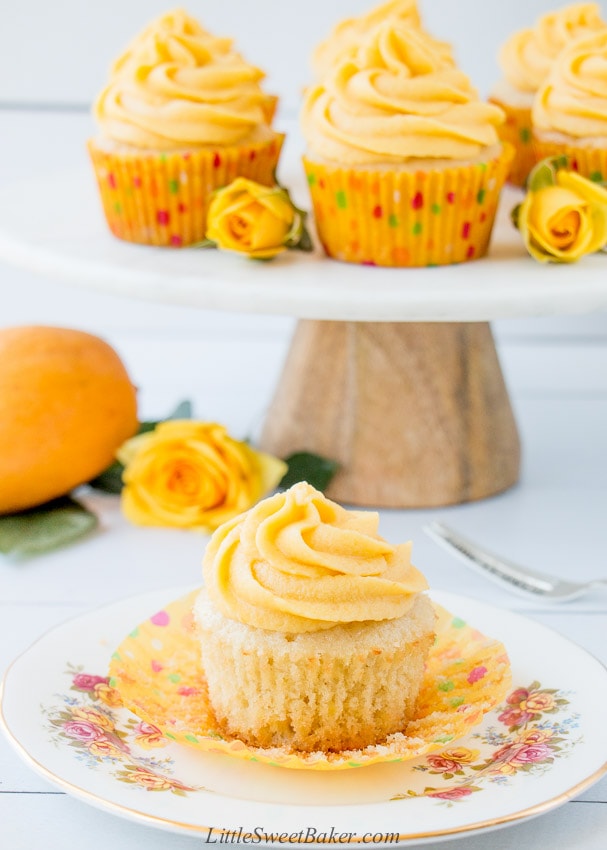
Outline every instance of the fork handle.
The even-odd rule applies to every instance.
[[[423,529],[436,541],[457,556],[469,566],[475,569],[489,579],[510,590],[516,590],[524,594],[535,594],[542,595],[550,591],[553,587],[553,582],[541,574],[527,569],[523,569],[514,563],[482,548],[452,529],[439,522],[432,522]]]

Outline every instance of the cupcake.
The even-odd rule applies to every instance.
[[[500,106],[506,114],[506,120],[500,131],[501,138],[515,147],[515,156],[511,166],[509,182],[522,187],[536,160],[532,140],[532,123],[531,114],[535,95],[546,80],[556,58],[572,41],[603,29],[606,25],[602,19],[599,5],[595,3],[585,3],[572,5],[540,17],[534,27],[516,33],[507,40],[500,50],[499,62],[505,78],[492,91],[490,100]]]
[[[197,598],[194,609],[210,703],[224,733],[238,738],[249,746],[279,747],[301,752],[356,750],[383,741],[388,735],[403,730],[414,713],[428,651],[434,638],[435,613],[425,594],[426,581],[410,562],[411,544],[392,546],[377,534],[378,514],[345,510],[304,482],[287,491],[269,498],[217,530],[208,545],[203,566],[205,586]]]
[[[388,22],[397,25],[404,23],[419,30],[423,28],[416,0],[389,0],[373,8],[367,13],[358,17],[344,20],[335,26],[328,37],[317,46],[312,57],[312,66],[316,79],[321,80],[341,62],[354,57],[361,42],[378,27]],[[447,61],[453,62],[451,46],[447,43],[435,40],[428,36],[432,40],[433,46]]]
[[[324,81],[307,91],[302,113],[302,129],[308,146],[304,159],[319,237],[329,257],[349,262],[388,266],[418,266],[450,264],[480,257],[487,251],[499,195],[509,166],[511,150],[498,139],[497,128],[503,119],[501,109],[481,101],[465,74],[452,66],[423,32],[404,24],[384,23],[360,46],[354,59],[339,64]]]
[[[573,42],[557,59],[547,81],[538,92],[533,107],[534,146],[537,159],[559,155],[567,155],[570,159],[571,166],[583,176],[598,182],[607,180],[607,26],[601,31]]]
[[[94,112],[100,133],[88,143],[108,224],[115,235],[130,242],[175,247],[199,242],[205,238],[207,208],[213,191],[241,176],[272,186],[283,137],[272,130],[268,122],[269,106],[268,95],[259,87],[264,73],[245,62],[226,39],[214,39],[182,11],[160,17],[140,34],[113,66],[109,83],[96,100]]]

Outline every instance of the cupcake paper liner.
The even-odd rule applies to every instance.
[[[599,182],[607,180],[607,148],[577,146],[572,143],[563,143],[543,139],[536,135],[533,140],[536,160],[538,162],[544,158],[565,155],[570,157],[571,168],[581,175],[594,181]]]
[[[508,173],[507,182],[515,186],[524,187],[529,173],[535,164],[536,160],[532,136],[532,117],[530,108],[518,107],[505,103],[495,98],[490,98],[490,102],[500,107],[506,115],[506,120],[498,129],[498,133],[502,141],[513,146],[515,152]]]
[[[288,768],[322,770],[344,769],[385,762],[403,762],[434,751],[463,736],[503,699],[511,683],[510,664],[503,644],[482,634],[460,619],[437,607],[439,617],[436,642],[431,650],[414,720],[401,732],[391,735],[384,741],[357,751],[301,753],[281,748],[255,748],[227,735],[219,728],[208,700],[192,607],[198,590],[173,602],[134,629],[124,640],[113,655],[110,666],[110,685],[118,690],[125,706],[145,721],[157,726],[168,739],[203,751],[228,754],[240,758]]]
[[[147,245],[179,247],[202,241],[205,237],[207,209],[213,191],[230,183],[239,175],[266,185],[274,185],[274,174],[284,137],[277,133],[273,139],[253,144],[214,149],[201,149],[183,152],[144,152],[128,153],[106,151],[90,139],[88,148],[94,166],[105,216],[113,234],[123,240]]]
[[[479,258],[485,254],[488,247],[501,189],[504,183],[512,155],[512,148],[506,145],[500,155],[485,162],[428,171],[399,171],[339,168],[303,157],[311,194],[317,231],[322,245],[329,256],[345,262],[393,267],[414,267],[452,264]]]

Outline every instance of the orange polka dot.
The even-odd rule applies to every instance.
[[[395,246],[391,252],[392,259],[395,263],[400,264],[405,264],[409,262],[411,257],[410,252],[407,248],[400,246]]]

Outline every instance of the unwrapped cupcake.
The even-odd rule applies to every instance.
[[[573,42],[557,59],[546,82],[537,93],[533,108],[534,147],[537,159],[561,155],[568,156],[571,167],[585,177],[597,182],[607,181],[607,26],[601,31]]]
[[[252,746],[328,752],[364,748],[404,729],[413,715],[424,672],[424,663],[434,637],[435,613],[424,592],[428,583],[410,562],[410,544],[393,546],[377,535],[378,514],[345,510],[304,482],[268,499],[216,530],[206,550],[203,568],[205,586],[194,607],[201,643],[201,655],[212,711],[224,732]]]
[[[516,185],[523,186],[536,159],[532,142],[532,109],[535,95],[546,81],[555,61],[565,48],[575,40],[602,30],[607,26],[601,17],[601,11],[598,3],[582,3],[571,5],[540,17],[532,28],[528,28],[514,34],[504,43],[499,54],[499,63],[504,75],[503,80],[494,88],[490,99],[501,107],[506,113],[506,121],[500,130],[501,138],[515,146],[515,155],[508,180]]]
[[[94,112],[100,134],[88,142],[104,209],[111,231],[120,238],[137,243],[177,247],[198,242],[205,238],[207,208],[213,191],[241,176],[272,186],[283,137],[270,128],[271,98],[260,88],[263,72],[245,62],[226,39],[216,39],[180,9],[153,21],[113,65],[109,83],[95,101]]]
[[[302,113],[302,127],[307,146],[304,162],[312,198],[317,229],[326,253],[335,258],[349,262],[387,266],[426,266],[461,262],[482,256],[487,251],[500,191],[508,170],[512,150],[499,141],[497,130],[504,117],[499,107],[482,102],[466,75],[434,47],[433,41],[419,29],[387,21],[360,45],[355,57],[340,64],[322,82],[307,91]]]

